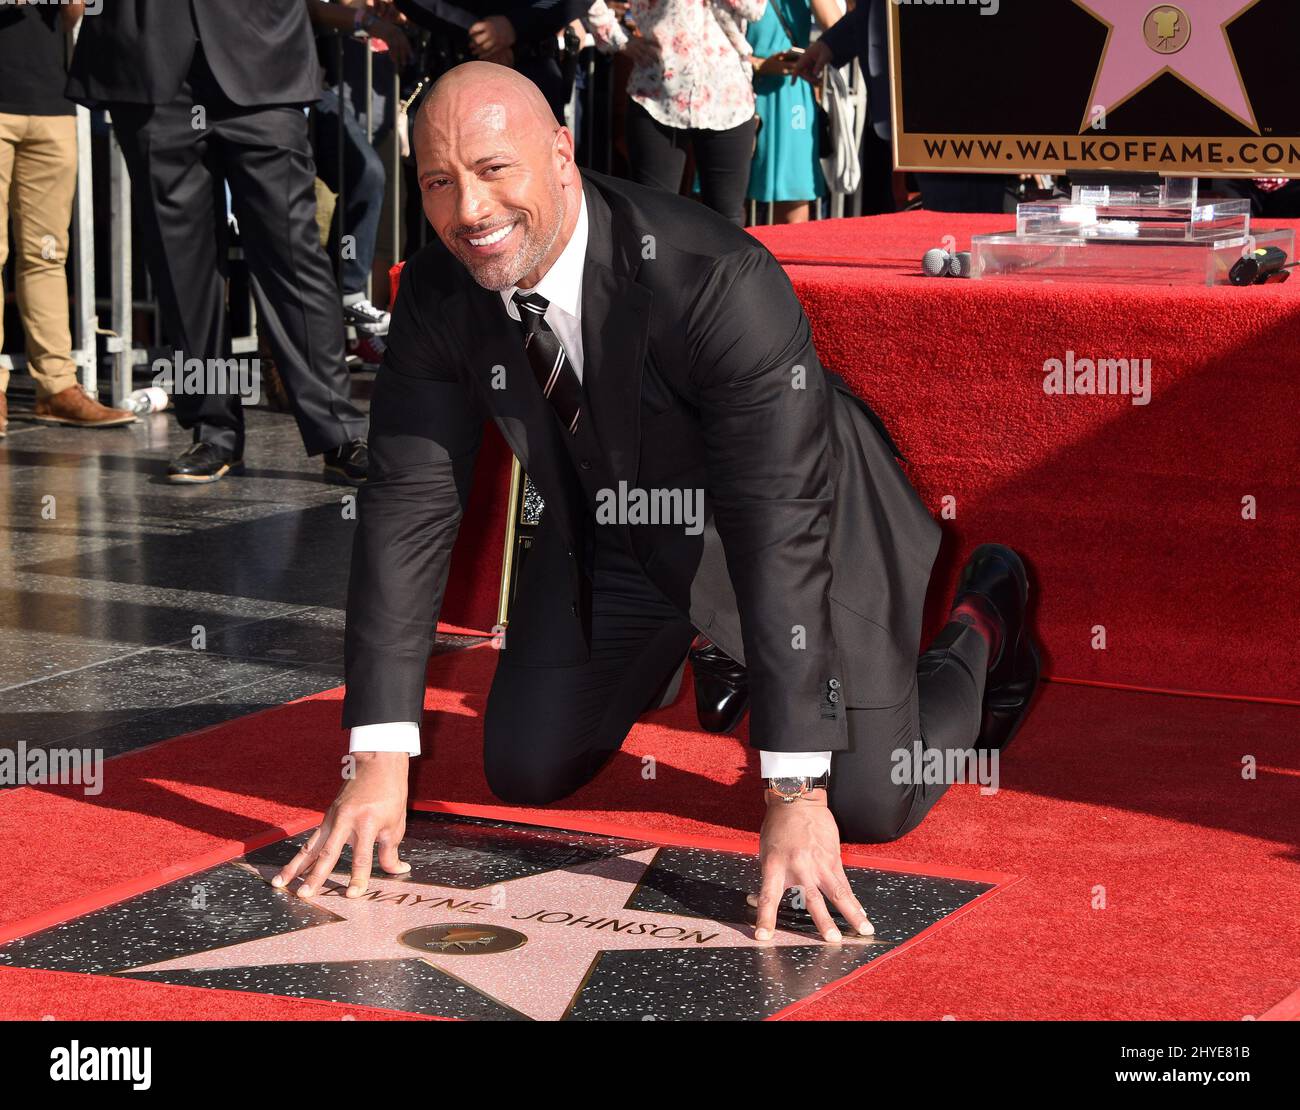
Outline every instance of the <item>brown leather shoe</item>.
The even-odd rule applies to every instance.
[[[108,427],[136,422],[137,418],[133,413],[112,409],[101,404],[79,384],[69,387],[47,398],[38,399],[35,404],[34,419],[39,422],[84,427]]]

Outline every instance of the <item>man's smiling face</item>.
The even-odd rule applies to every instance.
[[[572,138],[567,129],[559,126],[537,87],[513,71],[488,63],[467,63],[446,74],[432,90],[416,122],[414,139],[424,212],[438,236],[480,286],[493,290],[534,286],[561,251],[576,220],[578,190],[582,185],[573,160]]]

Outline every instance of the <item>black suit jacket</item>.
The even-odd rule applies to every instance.
[[[755,238],[693,200],[583,170],[590,233],[583,282],[584,385],[589,415],[612,480],[645,489],[703,489],[707,525],[699,536],[678,525],[632,525],[624,534],[648,576],[723,649],[748,666],[751,693],[750,743],[770,751],[843,750],[847,745],[845,708],[893,704],[908,694],[915,666],[921,607],[940,536],[862,403],[820,365],[803,309],[780,265]],[[421,719],[427,656],[485,419],[494,421],[546,500],[542,522],[520,577],[503,655],[518,665],[573,665],[589,657],[589,582],[582,554],[589,509],[558,422],[532,376],[517,329],[497,293],[481,288],[437,240],[405,266],[372,406],[370,478],[361,493],[348,600],[344,726]]]
[[[84,19],[70,68],[67,96],[88,105],[103,103],[165,104],[174,99],[190,67],[197,42],[201,41],[207,61],[223,92],[237,105],[248,107],[307,104],[318,100],[323,83],[305,4],[300,0],[104,0],[101,13]]]

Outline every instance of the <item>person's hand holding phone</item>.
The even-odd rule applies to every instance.
[[[831,49],[820,39],[810,45],[806,50],[802,51],[792,72],[794,76],[808,79],[811,83],[817,81],[820,77],[823,69],[832,59]]]
[[[800,52],[792,50],[786,51],[763,58],[751,56],[751,63],[754,67],[756,76],[788,76],[794,73],[799,58]]]

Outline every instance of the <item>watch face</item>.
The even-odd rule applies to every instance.
[[[770,779],[770,785],[774,791],[784,796],[792,796],[802,793],[807,783],[807,779],[800,777],[781,777]]]

